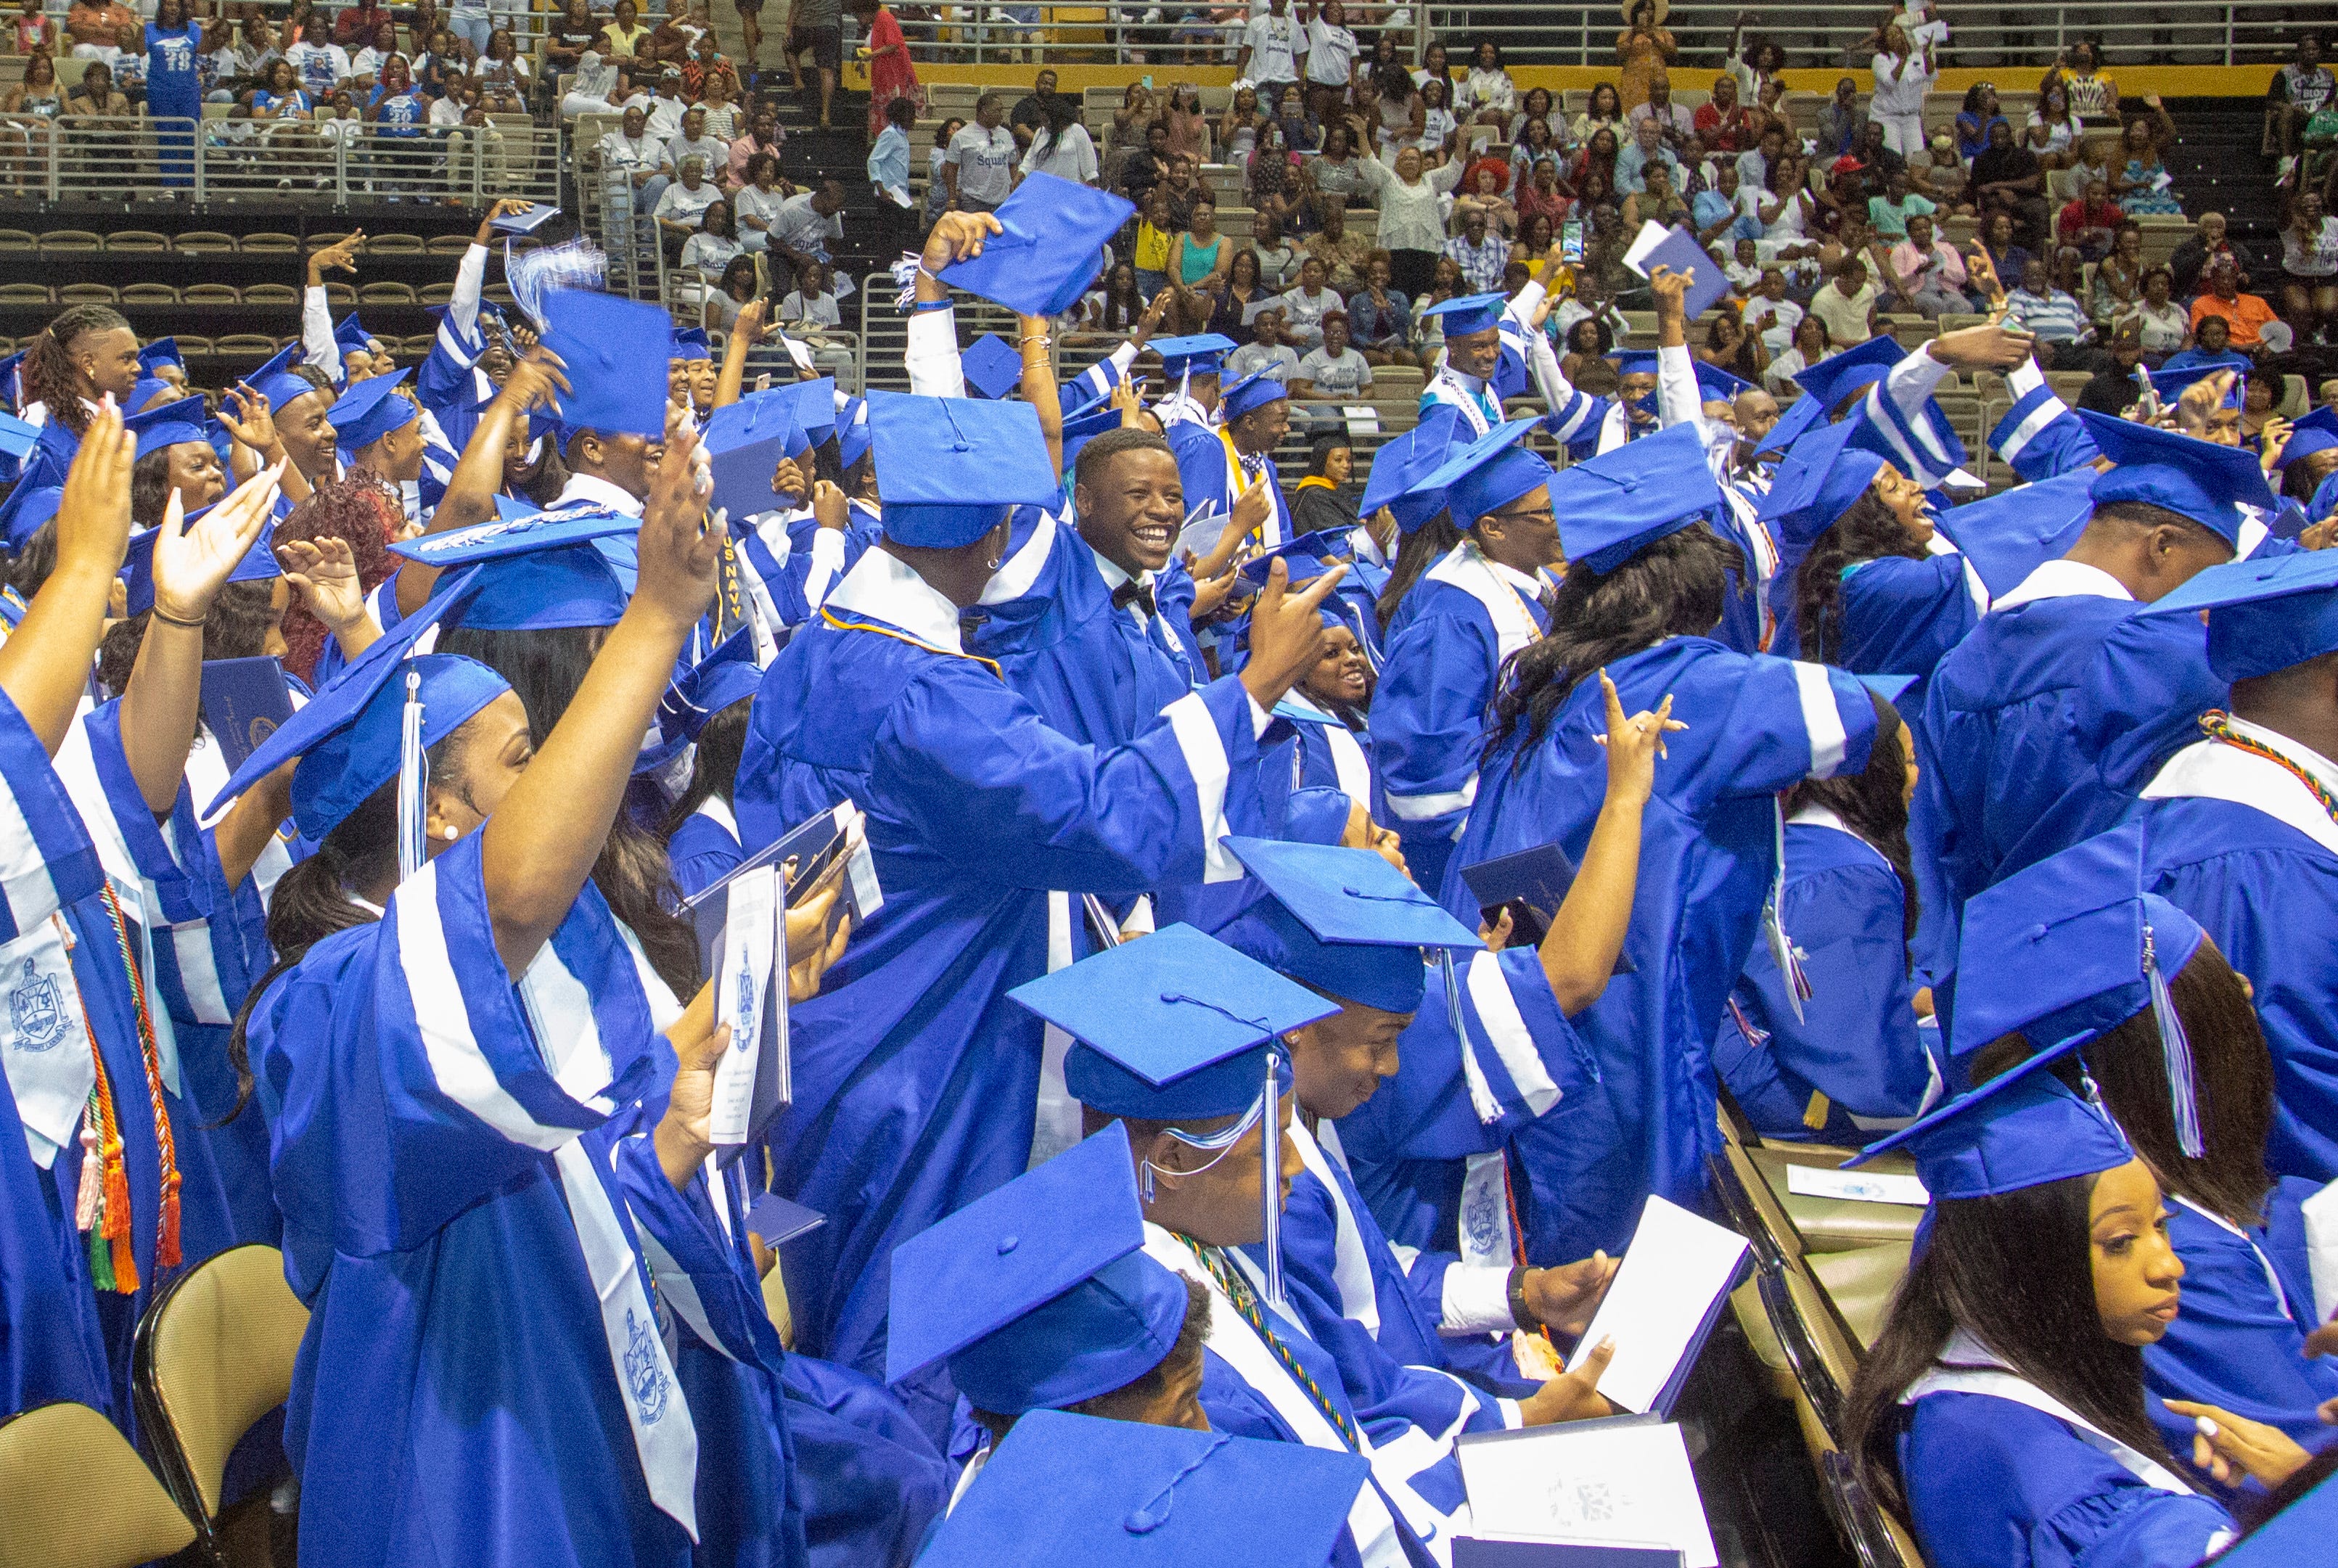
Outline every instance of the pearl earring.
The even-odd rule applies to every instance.
[[[457,840],[459,837],[459,831],[452,825],[446,825],[441,831],[441,836],[446,841],[452,842]]]

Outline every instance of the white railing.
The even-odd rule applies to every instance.
[[[505,195],[556,203],[560,198],[561,151],[557,126],[507,120],[481,127],[423,130],[407,137],[354,122],[287,122],[261,128],[248,122],[159,117],[0,117],[0,189],[54,202],[183,199],[203,205],[249,200],[308,200],[334,207],[384,200],[428,201],[454,199],[474,207]]]

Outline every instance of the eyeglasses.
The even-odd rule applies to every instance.
[[[1487,514],[1493,519],[1506,523],[1547,522],[1556,526],[1555,509],[1548,505],[1540,508],[1526,511],[1505,510]]]

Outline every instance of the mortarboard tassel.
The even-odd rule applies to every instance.
[[[1262,1240],[1265,1261],[1267,1299],[1275,1308],[1288,1311],[1280,1252],[1281,1183],[1279,1085],[1276,1072],[1279,1051],[1272,1048],[1268,1051],[1262,1103],[1262,1142],[1263,1231]]]
[[[2173,1002],[2164,974],[2156,960],[2153,930],[2147,924],[2144,929],[2143,962],[2155,1022],[2160,1035],[2165,1068],[2169,1084],[2172,1109],[2180,1151],[2188,1158],[2199,1159],[2205,1152],[2197,1108],[2193,1054],[2186,1034]]]
[[[1501,1119],[1503,1109],[1486,1079],[1466,1027],[1459,996],[1457,970],[1450,948],[1439,948],[1439,965],[1446,995],[1448,1023],[1459,1044],[1464,1078],[1475,1112],[1482,1124],[1490,1125]]]
[[[545,320],[543,306],[545,296],[557,289],[602,290],[606,278],[606,254],[580,236],[556,245],[515,253],[511,237],[506,238],[506,281],[512,293],[515,304],[540,327]]]
[[[896,310],[908,313],[915,302],[915,283],[921,268],[921,256],[907,251],[887,270],[899,292],[895,303]]]
[[[401,715],[400,760],[398,780],[398,854],[401,882],[417,873],[427,858],[427,758],[422,744],[423,705],[418,695],[419,671],[409,668],[406,676],[406,698]]]
[[[1780,799],[1773,799],[1774,875],[1762,914],[1763,936],[1774,963],[1788,982],[1787,996],[1798,1024],[1805,1021],[1802,1003],[1815,995],[1791,939],[1783,927],[1782,914],[1784,857],[1783,805]]]

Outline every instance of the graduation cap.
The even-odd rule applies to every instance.
[[[695,741],[708,720],[738,701],[751,700],[760,688],[762,671],[754,662],[755,648],[752,629],[743,626],[671,681],[658,709],[659,726],[670,736]]]
[[[2091,491],[2097,474],[2090,467],[2084,467],[1950,508],[1935,515],[1935,525],[1958,547],[1993,598],[2011,593],[2043,563],[2064,556],[2084,531],[2095,507]]]
[[[2173,407],[2185,392],[2199,382],[2220,373],[2232,372],[2235,379],[2219,407],[2240,407],[2245,394],[2250,368],[2243,361],[2198,364],[2178,368],[2147,371],[2154,394],[2164,406]]]
[[[1294,588],[1329,570],[1321,564],[1326,558],[1338,559],[1352,554],[1345,529],[1320,530],[1292,539],[1272,550],[1248,558],[1240,568],[1243,577],[1262,587],[1270,577],[1272,562],[1279,558],[1285,562],[1288,582]],[[1326,614],[1333,614],[1328,603],[1323,607]]]
[[[1807,394],[1793,400],[1755,446],[1756,458],[1770,458],[1783,454],[1805,434],[1826,419],[1827,408],[1820,398]]]
[[[419,418],[421,411],[414,401],[397,393],[410,371],[402,368],[390,374],[367,378],[349,387],[331,407],[328,416],[335,428],[338,447],[344,453],[356,453]]]
[[[849,473],[869,450],[870,441],[865,397],[850,397],[838,416],[839,462],[842,469]],[[1067,429],[1066,435],[1065,466],[1068,470],[1074,456]]]
[[[712,355],[706,330],[702,327],[694,327],[672,331],[669,360],[694,361],[711,360]]]
[[[1053,505],[1061,489],[1041,433],[1037,411],[1027,403],[938,398],[871,390],[867,400],[878,482],[885,501],[882,527],[888,539],[916,547],[955,548],[974,543],[998,524],[1016,505]]]
[[[1755,385],[1721,368],[1700,359],[1692,361],[1703,400],[1733,402],[1739,395],[1746,391],[1758,389]]]
[[[1880,336],[1824,358],[1796,372],[1793,378],[1807,397],[1817,398],[1822,418],[1847,397],[1883,378],[1909,352],[1890,336]]]
[[[1003,399],[1018,386],[1022,371],[1022,360],[1016,349],[997,334],[987,333],[977,338],[961,356],[961,369],[968,388],[975,395],[987,399]]]
[[[1950,1043],[1952,1055],[1962,1059],[2017,1030],[2040,1048],[2084,1043],[2149,1008],[2158,1027],[2179,1142],[2186,1154],[2198,1158],[2203,1147],[2195,1102],[2192,1050],[2168,992],[2169,978],[2188,963],[2205,938],[2199,925],[2175,905],[2144,889],[2141,827],[2130,823],[2039,861],[1978,895],[1965,908],[1960,951],[1960,981]]]
[[[1151,339],[1150,346],[1160,357],[1164,377],[1175,378],[1188,378],[1219,374],[1223,357],[1235,351],[1237,344],[1219,333],[1205,333],[1195,335]]]
[[[1901,699],[1918,678],[1914,675],[1900,674],[1859,674],[1858,680],[1879,698],[1896,706]]]
[[[502,214],[492,220],[490,226],[496,231],[512,235],[531,234],[559,215],[560,208],[554,203],[533,203],[521,212]]]
[[[2290,463],[2315,452],[2338,447],[2338,411],[2322,405],[2291,425],[2289,438],[2281,454],[2277,466],[2285,469]]]
[[[2205,569],[2168,595],[2138,608],[2138,615],[2206,612],[2208,664],[2218,680],[2229,683],[2273,673],[2338,649],[2338,551],[2324,550],[2256,556]]]
[[[0,414],[0,456],[5,456],[12,466],[19,464],[39,446],[40,427],[7,414]]]
[[[1444,492],[1421,488],[1423,482],[1443,464],[1457,442],[1467,442],[1469,429],[1456,415],[1441,418],[1426,417],[1411,429],[1386,442],[1373,453],[1359,512],[1364,517],[1375,516],[1382,507],[1391,508],[1400,529],[1408,534],[1445,510]]]
[[[5,502],[0,502],[0,529],[5,529],[6,544],[11,552],[21,552],[39,528],[54,518],[61,505],[62,485],[37,484],[28,475],[13,487]]]
[[[807,445],[787,403],[761,405],[742,416],[711,421],[704,436],[713,486],[710,505],[742,521],[796,503],[781,501],[772,484],[778,463],[805,450]]]
[[[1498,291],[1456,298],[1423,307],[1417,312],[1420,318],[1438,318],[1441,319],[1445,335],[1449,338],[1470,336],[1482,331],[1498,328],[1508,303],[1508,297]]]
[[[2237,544],[2242,524],[2241,504],[2268,508],[2275,505],[2256,455],[2247,450],[2081,409],[2077,413],[2100,450],[2117,466],[2096,476],[2090,493],[2097,507],[2123,501],[2140,502],[2171,511],[2205,526],[2230,544]]]
[[[149,528],[130,537],[125,553],[125,563],[119,574],[126,585],[126,612],[133,616],[152,610],[156,590],[152,570],[153,553],[161,532],[159,528]],[[229,583],[274,580],[283,574],[273,553],[273,527],[264,525],[260,534],[226,579]],[[207,507],[185,515],[183,524],[190,528],[211,508]]]
[[[177,444],[208,444],[207,414],[201,397],[192,397],[125,416],[124,425],[135,439],[135,456],[142,458]]]
[[[1074,476],[1078,453],[1091,440],[1124,426],[1122,412],[1116,407],[1102,407],[1094,411],[1066,418],[1062,426],[1061,437],[1063,467],[1067,480]]]
[[[500,676],[483,665],[461,657],[416,652],[437,626],[467,603],[464,584],[458,581],[371,644],[289,720],[256,747],[202,813],[207,818],[285,763],[296,758],[291,800],[293,819],[305,837],[320,838],[381,788],[407,771],[420,784],[425,753],[510,688]],[[401,821],[401,872],[408,875],[420,863],[419,820]],[[410,701],[420,708],[413,737],[406,737],[405,710]],[[415,789],[417,810],[427,790]]]
[[[672,319],[662,308],[594,291],[564,289],[551,291],[542,303],[546,325],[542,342],[562,359],[571,390],[556,405],[565,436],[582,431],[636,434],[654,441],[664,434],[667,403],[664,379],[643,371],[667,362],[672,343]]]
[[[2289,1568],[2315,1560],[2338,1531],[2338,1481],[2326,1475],[2315,1485],[2254,1528],[2214,1560],[2219,1568]]]
[[[602,509],[533,513],[393,544],[393,553],[449,572],[474,567],[461,577],[465,601],[458,613],[447,618],[474,631],[544,630],[614,625],[622,616],[629,596],[624,580],[594,542],[634,534],[640,521]],[[454,590],[455,579],[443,575],[435,585],[432,603]]]
[[[1219,411],[1223,420],[1227,423],[1289,397],[1288,388],[1281,379],[1264,369],[1239,379],[1222,392]]]
[[[1702,439],[1695,422],[1680,424],[1574,465],[1549,479],[1553,512],[1562,519],[1561,537],[1570,561],[1597,574],[1611,572],[1649,544],[1699,521],[1721,503],[1720,493],[1705,462]]]
[[[339,349],[345,355],[351,352],[371,352],[376,338],[361,326],[356,314],[353,310],[334,327],[334,340]]]
[[[296,344],[280,349],[244,382],[269,404],[271,415],[280,413],[293,399],[318,390],[309,381],[291,372],[302,360],[302,349]]]
[[[173,337],[164,337],[150,343],[139,351],[139,361],[142,367],[150,372],[164,363],[175,366],[184,372],[185,362]]]
[[[1821,426],[1799,438],[1783,459],[1756,513],[1761,521],[1778,524],[1781,575],[1792,573],[1817,540],[1871,488],[1885,460],[1874,453],[1851,446],[1859,421],[1855,419]]]
[[[1845,1164],[1853,1168],[1891,1150],[1906,1148],[1928,1192],[1935,1201],[1997,1196],[2062,1180],[2089,1176],[2120,1167],[2136,1158],[2124,1135],[2104,1110],[2075,1093],[2047,1069],[2062,1053],[2042,1052],[1865,1149]]]
[[[1443,462],[1418,483],[1417,490],[1439,496],[1438,510],[1449,512],[1456,526],[1464,529],[1534,489],[1552,482],[1553,471],[1547,462],[1519,445],[1540,421],[1529,416],[1501,425],[1458,450],[1449,450]]]
[[[946,1359],[951,1381],[975,1408],[1007,1416],[1071,1405],[1117,1390],[1152,1372],[1172,1351],[1185,1320],[1190,1297],[1181,1278],[1145,1255],[1144,1220],[1126,1127],[1117,1122],[965,1207],[893,1249],[886,1381],[896,1385]]]
[[[1027,176],[994,213],[1002,231],[987,237],[981,255],[944,267],[937,276],[944,282],[1028,316],[1051,317],[1063,313],[1079,299],[1101,270],[1104,248],[1135,213],[1135,205],[1120,196],[1051,175],[1036,172]]]
[[[920,1568],[987,1568],[1010,1562],[1034,1568],[1184,1568],[1190,1563],[1238,1561],[1265,1568],[1305,1568],[1328,1561],[1371,1466],[1349,1452],[1051,1411],[1036,1411],[1017,1422],[939,1526],[918,1561]]]
[[[1283,975],[1340,999],[1391,1013],[1410,1014],[1420,1007],[1425,988],[1422,948],[1447,953],[1483,948],[1483,941],[1380,856],[1370,850],[1232,837],[1221,840],[1262,889],[1240,916],[1219,931],[1219,940]]]

